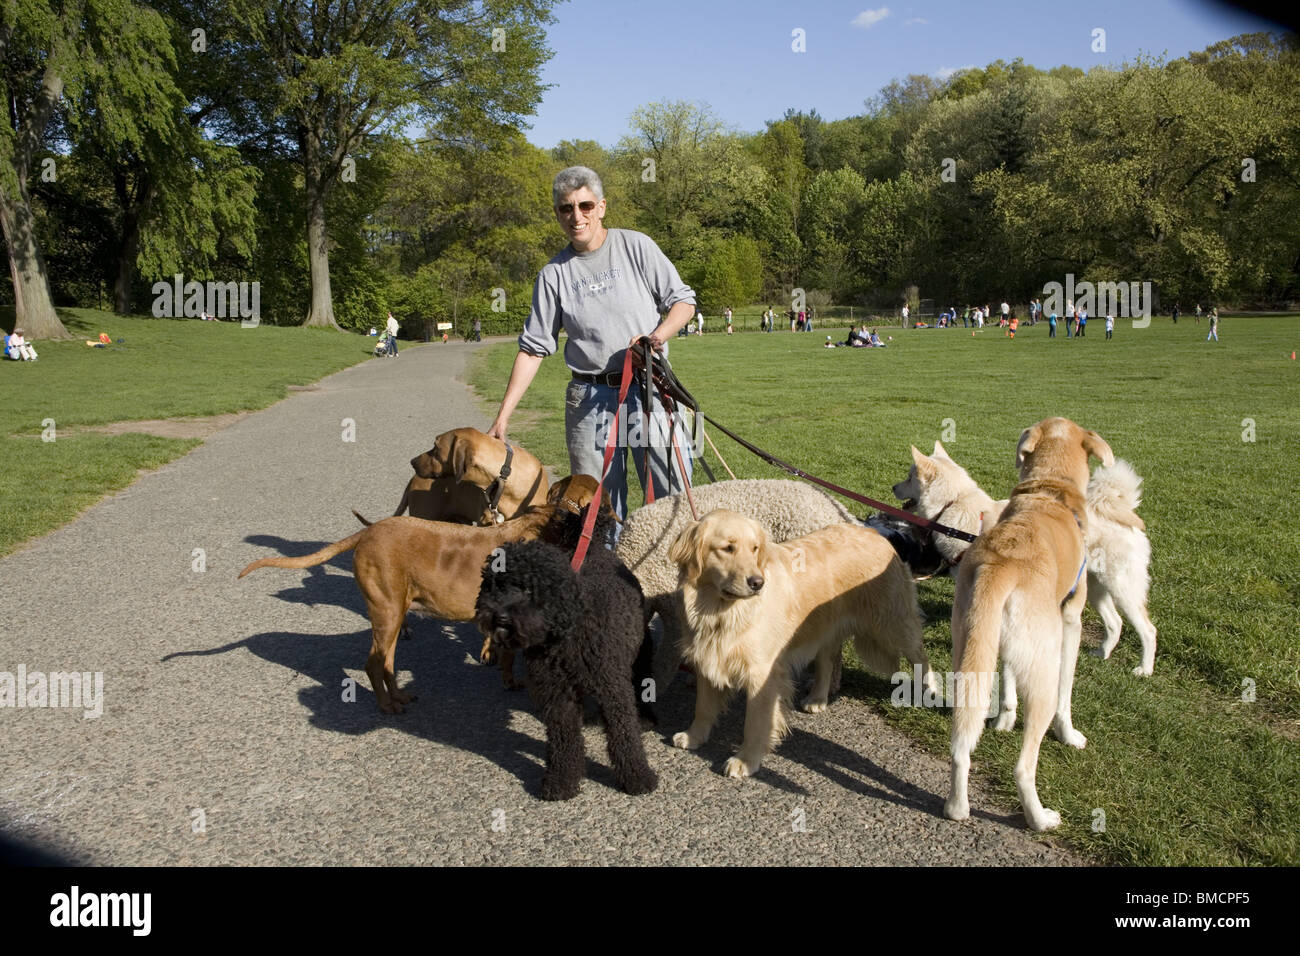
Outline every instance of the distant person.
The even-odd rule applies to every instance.
[[[1014,339],[1018,326],[1018,319],[1015,315],[1011,315],[1009,322],[1009,331],[1008,333],[1010,338]]]
[[[1113,337],[1114,321],[1114,316],[1108,314],[1106,317],[1105,332],[1105,337],[1108,341]]]
[[[797,314],[792,307],[786,314],[789,319],[790,329],[791,333],[796,331]]]
[[[1180,314],[1180,311],[1178,303],[1175,303],[1172,309],[1172,316],[1173,324],[1176,325]]]
[[[883,341],[879,337],[877,330],[873,329],[870,333],[871,344],[873,347],[882,348],[887,347]]]
[[[1049,338],[1053,338],[1056,337],[1057,329],[1057,314],[1054,312],[1050,314],[1048,322],[1049,326]]]
[[[837,347],[836,345],[832,340],[831,336],[827,334],[826,339],[824,344],[824,348],[833,349]]]
[[[1076,338],[1085,336],[1086,325],[1087,321],[1087,313],[1086,309],[1080,309],[1077,314],[1076,329]]]
[[[396,341],[399,328],[397,321],[390,310],[387,314],[386,327],[386,333],[388,340],[389,350],[389,354],[395,358],[398,354],[397,341]]]
[[[909,306],[906,303],[902,308],[901,313],[903,325],[906,327],[910,314]]]
[[[1195,306],[1195,321],[1198,326],[1199,324],[1202,313],[1202,308],[1198,302]]]
[[[33,347],[25,341],[22,328],[16,327],[6,341],[5,348],[5,355],[11,359],[25,361],[34,361],[38,359],[38,355]]]
[[[481,318],[475,318],[473,324],[473,328],[472,332],[474,341],[478,342],[482,342],[482,334],[481,336],[482,327]]]
[[[1209,332],[1207,339],[1208,342],[1211,338],[1217,343],[1219,340],[1217,333],[1218,323],[1219,319],[1216,307],[1209,312]]]

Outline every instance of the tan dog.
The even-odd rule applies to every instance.
[[[853,635],[858,655],[869,669],[887,675],[895,671],[900,654],[922,667],[926,687],[934,691],[933,679],[922,643],[922,621],[912,579],[886,540],[871,529],[843,522],[780,544],[772,542],[760,523],[736,512],[718,509],[683,529],[668,553],[678,565],[686,618],[685,658],[695,665],[698,703],[690,729],[673,737],[675,747],[693,750],[706,743],[730,689],[743,689],[748,695],[743,746],[723,767],[727,777],[754,775],[770,748],[787,731],[783,708],[790,696],[792,671],[815,659],[815,681],[802,709],[815,713],[826,707],[833,665],[846,638]]]
[[[307,556],[295,558],[265,558],[252,562],[239,574],[240,578],[263,566],[302,569],[317,565],[354,548],[354,575],[365,600],[372,627],[372,647],[365,666],[381,710],[386,713],[402,713],[411,696],[397,687],[394,668],[395,643],[412,602],[442,620],[472,621],[484,564],[500,546],[508,542],[553,537],[566,522],[565,515],[579,513],[595,497],[596,479],[578,474],[555,484],[547,503],[503,524],[482,528],[401,516],[384,519],[345,539]],[[513,687],[513,658],[503,654],[500,663],[504,684]]]
[[[472,428],[459,428],[436,436],[434,447],[410,460],[415,475],[409,480],[393,516],[409,513],[412,517],[460,523],[488,525],[519,516],[528,509],[545,503],[549,489],[545,471],[538,459],[520,447],[512,445],[511,473],[504,484],[495,514],[490,507],[490,490],[499,477],[507,454],[504,443]],[[366,526],[372,523],[354,509],[353,514]]]
[[[499,478],[507,456],[506,444],[474,428],[457,428],[437,436],[433,448],[411,460],[415,475],[408,484],[395,516],[409,508],[411,516],[453,521],[458,517],[475,524],[488,524],[518,516],[528,509],[542,504],[547,500],[548,484],[544,469],[537,458],[517,445],[512,445],[511,470],[503,485],[495,515],[491,512],[487,492]]]
[[[1052,417],[1023,431],[1016,451],[1020,478],[998,523],[982,534],[963,556],[957,575],[952,616],[953,659],[957,676],[951,744],[951,790],[943,811],[948,818],[961,821],[969,816],[967,788],[971,753],[981,734],[999,650],[1016,687],[1024,698],[1024,734],[1014,777],[1027,821],[1033,830],[1047,830],[1060,824],[1059,814],[1042,806],[1035,787],[1039,746],[1050,722],[1059,740],[1082,749],[1087,739],[1072,726],[1071,697],[1081,631],[1081,613],[1087,594],[1084,570],[1085,491],[1089,482],[1088,457],[1092,455],[1113,466],[1113,452],[1096,432],[1086,431],[1068,419]]]

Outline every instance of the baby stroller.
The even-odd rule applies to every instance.
[[[393,345],[392,336],[385,334],[381,334],[373,350],[373,355],[377,357],[386,356],[397,354]]]

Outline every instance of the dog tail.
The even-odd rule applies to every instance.
[[[1143,480],[1128,461],[1119,458],[1111,467],[1102,466],[1096,469],[1091,478],[1087,490],[1087,505],[1090,512],[1099,517],[1140,530],[1145,530],[1144,522],[1134,513],[1141,503],[1141,488]]]
[[[372,522],[367,519],[360,514],[356,509],[352,509],[353,515],[364,525],[368,527],[372,525]]]
[[[993,679],[997,664],[1005,605],[1018,583],[1014,569],[985,565],[977,569],[968,599],[955,603],[953,620],[954,646],[961,646],[960,660],[953,660],[956,674],[952,738],[953,752],[969,753],[980,737],[989,708]],[[958,613],[961,604],[965,604],[964,613]]]
[[[363,530],[307,556],[293,558],[283,557],[269,557],[260,559],[251,563],[240,572],[237,578],[242,578],[251,572],[263,567],[276,567],[292,569],[303,569],[323,563],[339,554],[353,549],[367,531]]]

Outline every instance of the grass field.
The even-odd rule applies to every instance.
[[[288,384],[306,384],[367,358],[371,346],[364,337],[332,331],[264,326],[242,330],[238,323],[123,317],[93,310],[63,309],[59,315],[77,341],[35,343],[41,359],[35,363],[0,362],[0,502],[0,555],[66,522],[107,493],[127,486],[141,469],[154,469],[192,449],[200,441],[131,433],[114,435],[86,432],[85,428],[114,422],[218,415],[265,407],[285,397]],[[102,330],[115,340],[111,348],[87,348],[84,339],[96,339]],[[42,441],[43,434],[52,418],[54,441]],[[3,317],[4,326],[12,327],[12,314]]]
[[[670,347],[674,369],[710,415],[762,447],[815,474],[883,501],[907,470],[910,443],[927,452],[937,437],[995,499],[1015,484],[1014,448],[1024,426],[1060,414],[1096,430],[1145,477],[1143,515],[1153,547],[1151,616],[1160,633],[1154,677],[1134,678],[1139,643],[1128,625],[1110,662],[1081,654],[1074,700],[1075,725],[1090,738],[1086,750],[1075,751],[1047,738],[1039,763],[1039,789],[1045,804],[1062,811],[1064,837],[1106,862],[1151,865],[1294,864],[1300,862],[1300,658],[1296,640],[1300,606],[1300,507],[1293,486],[1300,460],[1300,362],[1289,357],[1300,345],[1300,318],[1224,318],[1218,344],[1206,342],[1207,325],[1158,318],[1144,331],[1120,320],[1111,342],[1096,320],[1083,340],[1048,339],[1046,325],[1023,329],[1013,342],[997,330],[881,330],[894,338],[884,350],[823,349],[826,333],[844,339],[845,329],[681,338]],[[512,436],[564,473],[562,388],[569,374],[559,358],[547,360],[512,422]],[[889,706],[890,682],[850,667],[845,692],[866,698],[937,753],[947,755],[949,712]],[[918,585],[934,669],[950,670],[951,581],[944,579]],[[1009,809],[1018,806],[1011,774],[1021,738],[1016,734],[985,733],[975,753],[975,770],[990,776]],[[480,352],[472,380],[492,410],[500,399],[516,349],[506,343]],[[740,477],[781,477],[780,473],[716,434],[717,445]],[[1085,617],[1085,644],[1097,644],[1101,624],[1090,608]]]

